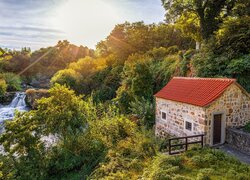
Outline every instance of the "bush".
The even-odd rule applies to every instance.
[[[159,47],[161,48],[154,48],[150,51],[147,52],[148,55],[152,57],[153,57],[154,60],[158,61],[162,61],[168,54],[169,53],[167,48],[163,47]]]
[[[197,180],[210,180],[211,178],[210,177],[214,172],[214,170],[210,168],[206,168],[199,170],[199,173],[197,175]]]
[[[248,122],[244,127],[244,129],[245,131],[250,133],[250,122]]]
[[[0,79],[0,96],[5,94],[5,93],[7,89],[7,85],[4,79]]]
[[[179,49],[177,46],[169,46],[171,47],[167,48],[166,53],[170,55],[178,53]]]
[[[71,69],[63,69],[65,70],[61,70],[56,73],[51,80],[52,85],[56,84],[57,83],[63,85],[67,85],[67,86],[75,89],[78,81],[78,77],[80,76],[75,70]]]
[[[238,55],[246,54],[250,53],[250,38],[249,40],[250,32],[250,17],[248,16],[243,16],[245,17],[235,18],[230,18],[223,23],[218,32],[216,32],[216,47],[215,52],[221,54],[225,53],[226,54],[228,58],[234,58],[240,56]]]
[[[10,91],[17,91],[21,90],[21,84],[22,82],[20,76],[17,75],[13,73],[2,73],[1,75],[0,73],[0,78],[4,79],[6,81],[7,85],[7,90]]]
[[[136,98],[135,100],[130,103],[130,111],[137,116],[140,120],[140,125],[145,126],[147,128],[152,128],[155,123],[155,105],[151,101],[144,99],[146,98],[142,98],[140,99]]]

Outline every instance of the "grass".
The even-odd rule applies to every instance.
[[[172,156],[161,154],[156,157],[150,164],[147,170],[148,174],[145,174],[147,178],[159,180],[163,177],[170,177],[168,179],[188,179],[215,180],[219,179],[228,180],[250,180],[250,165],[243,164],[239,161],[232,157],[227,155],[220,150],[208,148],[202,149],[196,149],[190,150],[185,153],[180,155]]]

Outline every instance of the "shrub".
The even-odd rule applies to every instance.
[[[66,85],[72,88],[76,88],[77,83],[78,79],[78,78],[80,75],[75,70],[71,69],[63,69],[65,70],[61,70],[56,73],[51,80],[52,85],[53,85],[57,83],[62,85]]]
[[[154,60],[158,61],[162,61],[164,58],[165,57],[168,55],[168,49],[164,47],[159,47],[161,48],[154,48],[150,51],[147,52],[148,55],[153,57]]]
[[[143,125],[147,127],[148,128],[152,128],[155,123],[155,110],[154,103],[142,97],[141,99],[137,98],[133,101],[130,104],[131,108],[130,109],[132,113],[137,115],[139,117],[140,121],[140,125]]]
[[[243,16],[245,17],[235,18],[230,18],[223,23],[218,32],[216,32],[216,47],[215,52],[220,54],[221,53],[226,53],[229,58],[233,58],[243,54],[248,54],[249,52],[250,46],[250,42],[249,38],[250,34],[250,17],[248,16]]]
[[[199,170],[199,173],[197,175],[197,180],[210,180],[211,178],[210,177],[214,172],[214,170],[210,168],[206,168]]]
[[[204,162],[204,158],[203,157],[199,155],[196,155],[192,157],[191,160],[191,161],[195,166],[200,167],[205,167],[203,166],[207,163]]]
[[[250,122],[248,122],[244,127],[244,129],[245,131],[250,133]]]
[[[21,81],[22,83],[20,76],[17,75],[13,73],[2,73],[4,74],[0,74],[0,78],[4,79],[6,81],[7,85],[7,90],[10,91],[16,91],[21,90]]]
[[[179,50],[180,49],[176,46],[169,46],[171,47],[167,48],[166,53],[170,55],[171,54],[176,54]]]

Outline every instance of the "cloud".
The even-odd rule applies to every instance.
[[[34,50],[45,46],[52,45],[60,39],[66,39],[65,33],[58,29],[52,20],[56,15],[57,9],[67,2],[72,0],[0,0],[0,46],[5,46],[12,48],[20,48],[24,46],[30,46]],[[164,10],[161,6],[161,0],[100,0],[115,7],[118,13],[117,14],[120,18],[119,23],[123,23],[125,21],[135,22],[136,21],[143,21],[147,23],[158,22],[163,20],[164,14]],[[90,30],[95,31],[90,28],[97,27],[92,23],[104,23],[102,22],[95,22],[87,23],[79,21],[79,27],[84,25],[82,24],[88,24],[88,29],[84,27],[84,31]],[[97,36],[95,37],[84,36],[82,39],[89,40],[85,42],[92,42],[95,38],[97,40]],[[102,34],[107,27],[103,26]],[[101,37],[102,33],[98,33],[98,38]],[[73,41],[68,36],[68,41]],[[81,0],[89,2],[93,0]],[[69,11],[64,13],[70,13]]]
[[[36,32],[51,33],[63,33],[63,32],[57,29],[49,28],[45,28],[37,26],[38,27],[32,26],[1,26],[0,24],[0,28],[2,32],[3,30],[12,31],[31,31]]]
[[[1,46],[6,46],[10,48],[15,48],[19,47],[18,49],[24,46],[30,46],[34,49],[39,49],[39,43],[41,48],[44,44],[49,45],[49,43],[53,43],[60,39],[64,37],[64,33],[57,29],[52,27],[48,20],[53,14],[53,9],[60,4],[64,0],[56,0],[56,4],[54,0],[0,0],[0,5],[1,9],[0,14],[0,42]]]

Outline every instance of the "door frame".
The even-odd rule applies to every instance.
[[[223,144],[225,143],[226,131],[226,115],[225,115],[226,113],[222,111],[220,112],[213,112],[212,114],[211,129],[211,133],[210,140],[211,138],[210,144],[211,146],[215,146],[218,145]],[[217,115],[220,114],[222,115],[221,124],[221,142],[217,144],[213,144],[214,130],[214,115]]]

